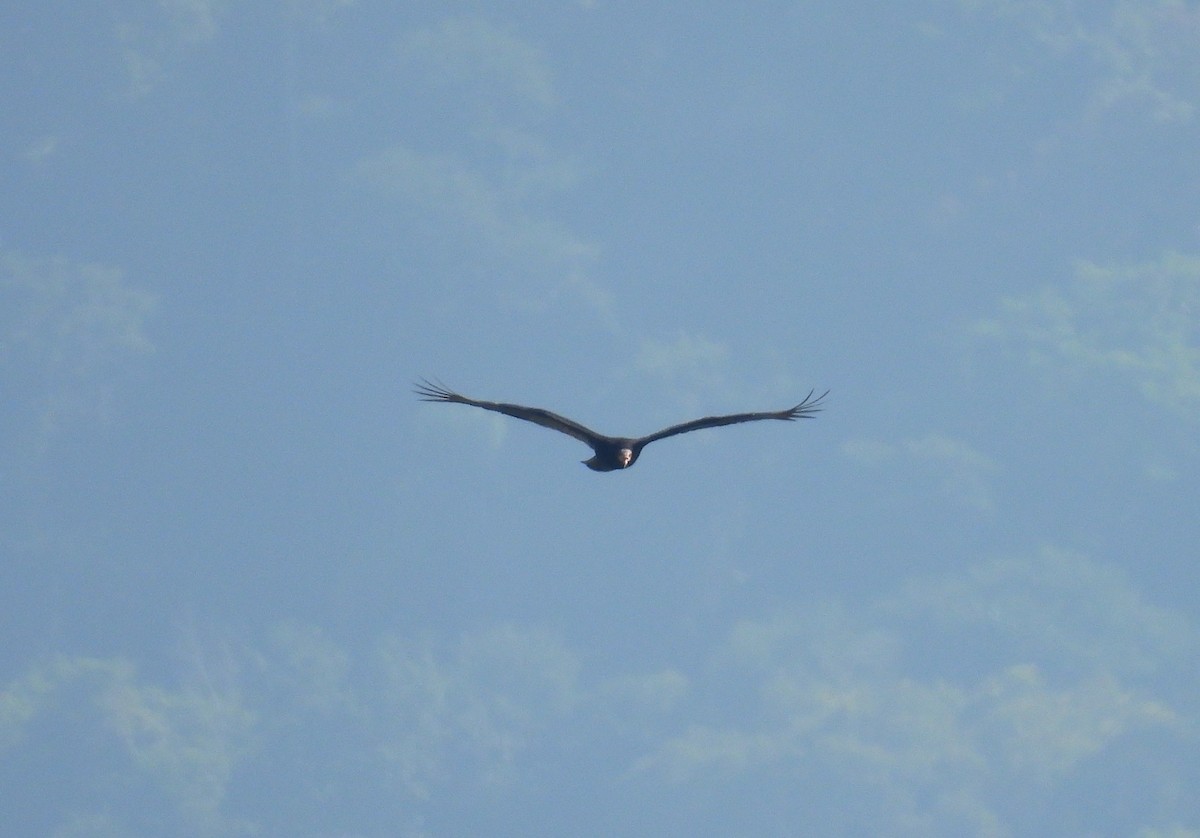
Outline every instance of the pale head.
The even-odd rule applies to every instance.
[[[621,468],[626,468],[631,464],[633,457],[633,451],[629,448],[621,448],[617,454],[617,460]]]

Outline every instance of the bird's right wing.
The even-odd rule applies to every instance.
[[[473,406],[507,415],[567,434],[591,446],[607,438],[576,422],[544,409],[511,404],[475,400],[454,392],[442,385],[433,383],[423,378],[414,387],[414,391],[423,401],[456,403]]]

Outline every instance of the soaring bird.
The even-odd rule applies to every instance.
[[[513,404],[482,401],[469,398],[422,378],[414,387],[414,391],[423,401],[465,404],[515,417],[564,433],[585,443],[593,450],[594,456],[581,462],[594,471],[605,472],[628,468],[638,459],[643,448],[651,442],[700,429],[768,419],[787,421],[809,418],[822,409],[822,402],[829,390],[814,399],[812,390],[803,401],[793,407],[778,411],[746,413],[706,417],[678,424],[639,438],[613,437],[602,435],[576,422],[544,409]]]

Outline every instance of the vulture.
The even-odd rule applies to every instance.
[[[814,399],[812,390],[803,401],[793,407],[777,411],[732,414],[706,417],[671,426],[646,436],[635,438],[604,436],[570,419],[544,409],[513,404],[483,401],[469,398],[422,378],[414,386],[414,392],[424,401],[464,404],[504,414],[564,433],[588,445],[595,455],[581,462],[593,471],[604,472],[626,469],[636,462],[643,448],[651,442],[701,429],[768,419],[787,421],[810,418],[822,409],[822,402],[829,390]]]

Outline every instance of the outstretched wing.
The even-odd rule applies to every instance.
[[[719,416],[712,416],[694,420],[669,427],[642,438],[638,442],[643,446],[657,440],[705,428],[716,427],[746,422],[770,419],[789,421],[811,417],[822,409],[822,402],[829,390],[813,399],[814,390],[810,392],[804,400],[792,408],[774,412],[747,413]]]
[[[432,383],[423,378],[414,387],[414,392],[425,401],[465,404],[504,414],[567,434],[593,447],[607,438],[574,421],[543,409],[511,404],[475,400],[454,392],[439,384]]]

